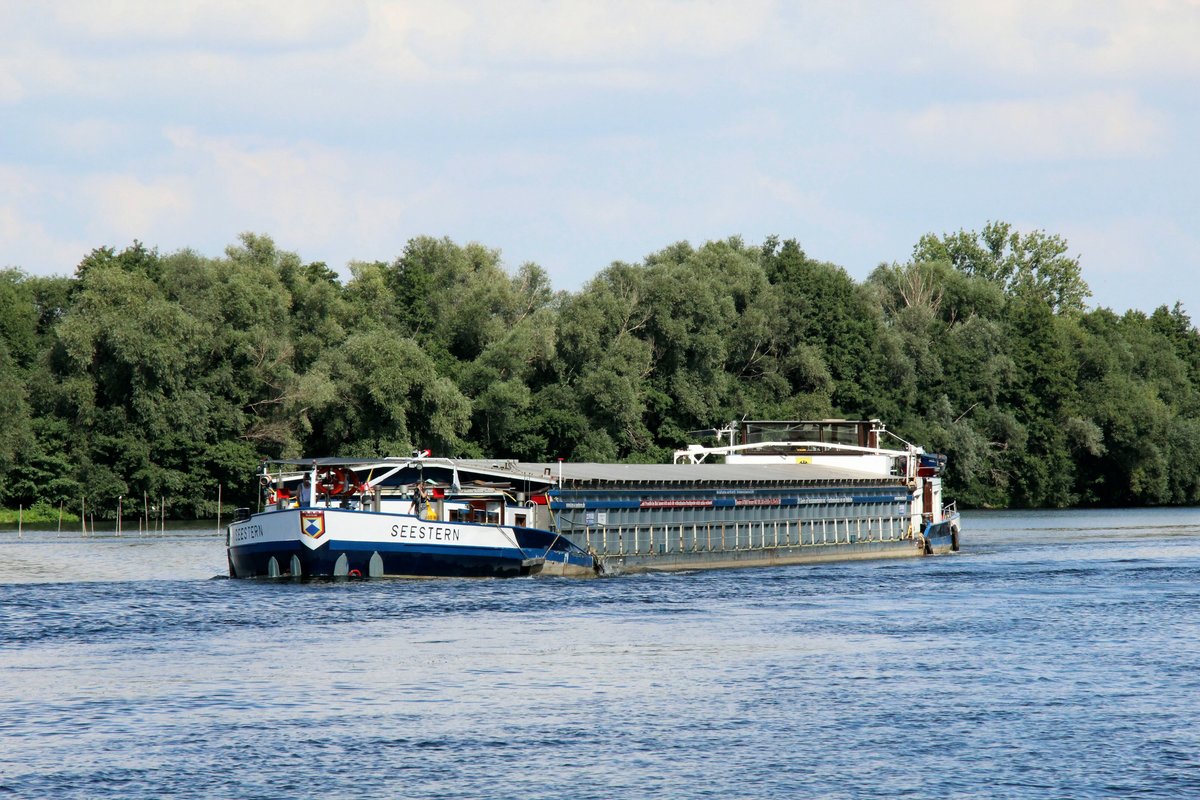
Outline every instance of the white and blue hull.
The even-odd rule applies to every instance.
[[[427,520],[406,514],[327,508],[295,508],[262,512],[232,523],[228,529],[228,552],[231,577],[513,577],[533,574],[594,575],[593,559],[569,541],[550,532],[532,528]]]

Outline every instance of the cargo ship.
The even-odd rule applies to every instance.
[[[955,504],[943,502],[941,484],[945,458],[898,439],[904,448],[881,448],[881,437],[893,435],[877,420],[812,420],[808,421],[744,421],[698,434],[714,441],[676,451],[672,464],[613,464],[436,458],[421,452],[405,458],[284,460],[264,463],[260,476],[264,499],[257,513],[242,508],[228,530],[229,570],[234,577],[385,577],[585,575],[740,567],[931,555],[958,551],[961,522]]]

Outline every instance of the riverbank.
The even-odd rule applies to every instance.
[[[22,524],[37,525],[55,524],[59,522],[66,523],[78,523],[80,519],[78,515],[61,508],[51,506],[45,503],[38,503],[29,507],[19,507],[15,509],[5,508],[0,508],[0,525],[7,526],[14,526]]]

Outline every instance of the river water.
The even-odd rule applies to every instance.
[[[455,580],[298,584],[227,580],[222,539],[210,530],[172,531],[157,537],[0,532],[0,796],[39,798],[785,798],[969,798],[1200,797],[1200,509],[966,513],[962,554],[937,558],[598,579]]]

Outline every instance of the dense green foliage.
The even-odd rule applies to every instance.
[[[992,222],[981,231],[922,237],[907,262],[881,266],[862,284],[838,267],[809,258],[795,241],[679,243],[648,256],[642,264],[613,263],[575,293],[554,292],[543,269],[528,263],[509,275],[495,250],[430,238],[413,239],[395,262],[356,263],[346,283],[322,263],[307,264],[262,236],[246,235],[220,259],[185,251],[164,255],[140,245],[91,252],[71,277],[32,277],[10,268],[0,277],[0,505],[77,505],[83,496],[98,513],[112,513],[118,498],[169,497],[174,515],[212,514],[220,483],[227,504],[253,498],[255,466],[264,457],[315,455],[397,455],[428,446],[438,455],[664,461],[690,430],[742,418],[880,417],[905,438],[950,455],[949,493],[970,506],[1188,504],[1200,499],[1200,336],[1179,305],[1146,314],[1086,308],[1088,288],[1061,238]]]

